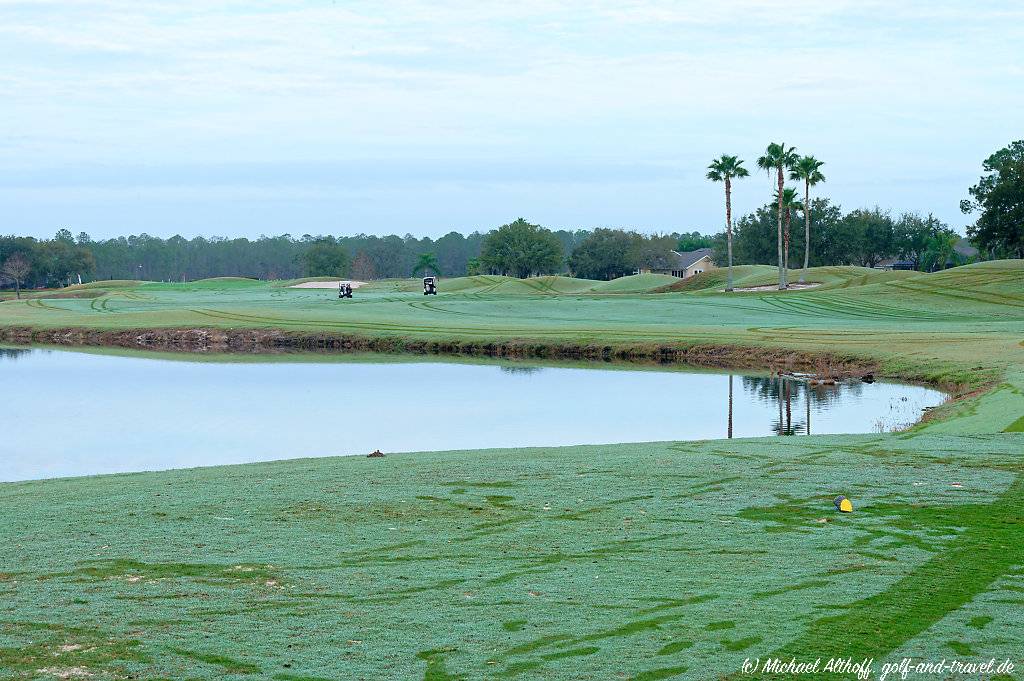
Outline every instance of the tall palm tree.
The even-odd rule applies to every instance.
[[[429,270],[435,275],[440,275],[441,271],[435,253],[420,253],[418,257],[417,261],[413,268],[412,273],[415,277],[418,273],[422,273]]]
[[[717,182],[724,182],[725,186],[726,214],[728,269],[726,291],[729,292],[733,291],[733,278],[732,274],[733,256],[733,247],[731,209],[731,184],[733,178],[747,177],[750,173],[743,166],[743,161],[734,156],[723,154],[720,158],[713,160],[708,167],[707,179]]]
[[[802,210],[805,206],[798,198],[796,189],[787,187],[783,191],[780,198],[777,194],[778,205],[782,207],[783,235],[783,269],[788,272],[788,263],[790,240],[790,232],[792,216],[794,211]]]
[[[765,154],[758,159],[757,166],[769,172],[777,171],[777,196],[778,200],[777,221],[777,235],[779,282],[779,290],[785,290],[788,286],[783,258],[783,212],[782,201],[785,179],[784,172],[793,167],[799,157],[794,147],[788,147],[783,143],[772,143],[767,146]]]
[[[805,230],[805,244],[804,263],[799,282],[804,283],[807,270],[809,266],[811,209],[811,205],[809,193],[810,187],[825,181],[825,177],[819,170],[824,163],[811,156],[801,156],[790,173],[790,179],[803,181],[805,190],[804,204]]]

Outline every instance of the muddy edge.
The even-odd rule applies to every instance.
[[[868,360],[822,352],[809,352],[742,346],[699,344],[692,345],[642,344],[570,344],[521,339],[493,342],[450,340],[421,340],[398,337],[373,337],[327,332],[297,332],[272,329],[217,329],[199,328],[135,329],[108,331],[73,328],[37,329],[22,327],[1,327],[0,340],[8,343],[74,346],[104,346],[143,350],[208,353],[225,352],[269,353],[292,350],[338,352],[346,351],[551,359],[572,359],[666,363],[684,363],[708,367],[771,369],[775,371],[805,371],[837,378],[859,377],[878,372],[878,364]]]

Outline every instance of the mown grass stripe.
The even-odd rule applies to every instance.
[[[1010,487],[991,504],[947,507],[948,520],[966,528],[949,548],[908,573],[884,591],[854,603],[839,614],[814,620],[804,634],[769,656],[784,659],[808,660],[850,656],[882,659],[988,589],[998,579],[1024,563],[1024,544],[1021,540],[1024,517],[1019,501],[1024,491],[1024,477],[1018,476]],[[760,676],[737,675],[737,678],[777,678],[771,675]]]

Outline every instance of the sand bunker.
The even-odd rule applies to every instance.
[[[779,290],[777,284],[741,288],[740,287],[734,288],[734,292],[755,292]],[[796,290],[814,288],[820,286],[820,283],[797,283],[789,285],[787,290]]]
[[[353,289],[356,289],[367,283],[351,280],[335,280],[333,281],[310,281],[290,286],[290,288],[333,289],[337,289],[341,284],[346,283],[350,284]]]

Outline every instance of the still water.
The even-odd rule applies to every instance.
[[[0,481],[177,468],[314,456],[364,454],[378,448],[385,452],[743,437],[783,434],[872,432],[902,427],[919,419],[922,409],[942,403],[943,393],[917,386],[853,382],[815,389],[795,380],[675,369],[569,368],[512,364],[324,358],[320,361],[190,361],[42,349],[0,349],[0,382],[6,402],[0,411],[5,426],[0,441]]]

